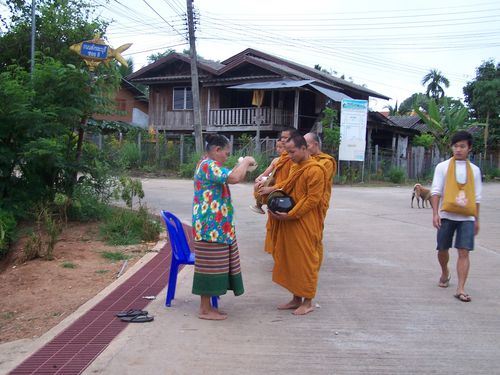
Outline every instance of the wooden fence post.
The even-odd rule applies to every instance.
[[[180,162],[181,164],[184,163],[184,134],[181,134],[180,137]]]

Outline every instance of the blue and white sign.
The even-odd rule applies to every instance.
[[[88,42],[83,42],[81,47],[80,54],[83,56],[96,59],[106,59],[108,54],[108,46],[106,45],[99,44]]]
[[[368,101],[364,100],[345,99],[341,101],[341,119],[340,124],[341,140],[339,148],[339,160],[364,161],[366,142],[366,132],[368,105]]]

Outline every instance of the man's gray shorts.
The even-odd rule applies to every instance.
[[[455,240],[455,248],[460,249],[465,249],[470,251],[474,249],[474,221],[457,221],[446,219],[441,219],[441,226],[437,233],[437,250],[446,250],[452,247],[452,242],[454,234],[456,233]]]

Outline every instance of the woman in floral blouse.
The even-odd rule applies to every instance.
[[[192,217],[195,255],[195,268],[192,293],[201,296],[199,319],[220,320],[226,319],[226,315],[213,308],[210,303],[210,297],[226,294],[227,290],[232,290],[236,296],[241,295],[244,291],[233,218],[234,210],[232,205],[229,184],[236,184],[243,180],[249,167],[256,164],[252,157],[247,156],[232,170],[223,166],[230,153],[230,142],[224,135],[211,134],[206,137],[205,149],[206,154],[196,167],[194,178],[194,188],[193,211]]]

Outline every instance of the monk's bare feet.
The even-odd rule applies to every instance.
[[[209,320],[223,320],[227,319],[227,315],[219,312],[216,310],[210,310],[206,312],[203,312],[201,310],[198,316],[200,319]]]
[[[314,307],[311,305],[302,304],[302,305],[297,308],[292,314],[297,315],[305,315],[313,311],[314,311]]]
[[[277,309],[280,310],[292,309],[296,309],[301,306],[303,300],[295,297],[292,300],[285,304],[281,304],[277,306]]]

